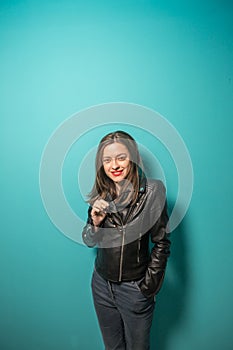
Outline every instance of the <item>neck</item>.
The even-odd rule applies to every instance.
[[[121,184],[120,186],[120,183],[115,183],[116,191],[118,197],[120,193]]]

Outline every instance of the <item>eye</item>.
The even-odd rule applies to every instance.
[[[107,164],[105,163],[110,163],[111,162],[111,158],[105,158],[103,159],[103,163]]]
[[[118,161],[125,161],[127,157],[128,156],[122,155],[118,157],[117,156]]]

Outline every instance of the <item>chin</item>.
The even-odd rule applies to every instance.
[[[122,178],[112,178],[113,183],[114,182],[118,182],[117,183],[122,181],[123,179],[124,181],[124,177],[120,177]]]

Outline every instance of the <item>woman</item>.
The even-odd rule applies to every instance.
[[[149,339],[155,301],[155,297],[161,287],[164,276],[170,245],[166,228],[168,220],[166,205],[165,187],[160,180],[148,180],[142,170],[142,163],[136,142],[129,134],[123,131],[117,131],[107,134],[100,142],[96,157],[96,174],[95,183],[89,197],[89,205],[87,223],[83,230],[82,236],[85,244],[90,247],[97,246],[97,255],[95,261],[95,266],[92,278],[92,291],[94,304],[106,350],[149,350]],[[153,249],[149,252],[149,237],[154,244]]]

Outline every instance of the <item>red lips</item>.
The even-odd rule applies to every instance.
[[[121,171],[114,171],[110,173],[114,176],[120,176],[122,174],[123,170],[119,170]]]

